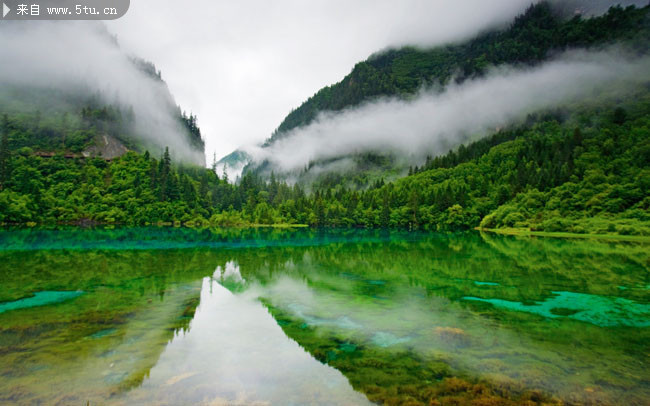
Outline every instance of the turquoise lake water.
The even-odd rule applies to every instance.
[[[132,229],[3,230],[0,239],[0,404],[206,404],[296,405],[347,404],[573,404],[647,405],[650,392],[650,244],[637,242],[510,237],[476,233],[436,234],[350,230],[194,230],[167,228]]]

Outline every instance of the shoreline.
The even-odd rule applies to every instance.
[[[159,222],[155,223],[149,223],[139,226],[111,223],[70,223],[48,224],[27,223],[25,224],[14,224],[0,223],[0,229],[8,230],[13,229],[47,228],[66,227],[77,228],[81,229],[99,227],[113,228],[120,227],[163,227],[193,229],[215,228],[226,229],[248,229],[259,228],[292,229],[317,228],[306,224],[292,224],[288,223],[268,224],[213,225],[201,225],[185,224],[177,222]],[[571,239],[592,239],[616,241],[622,241],[650,243],[650,236],[634,235],[608,234],[593,234],[587,233],[583,234],[568,232],[557,232],[535,231],[524,228],[503,228],[499,229],[475,227],[470,231],[477,231],[480,233],[489,233],[507,236],[530,237],[560,238]],[[442,233],[439,231],[427,231],[434,233]],[[387,229],[390,230],[401,230],[399,229]],[[353,226],[349,229],[356,229]],[[420,231],[427,232],[425,229]]]

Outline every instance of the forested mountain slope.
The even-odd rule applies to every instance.
[[[58,24],[51,22],[31,22],[28,27],[8,22],[0,27],[3,61],[0,70],[0,117],[4,117],[10,149],[28,148],[41,156],[60,154],[68,156],[100,156],[111,159],[129,150],[162,154],[166,146],[174,148],[176,158],[187,163],[205,165],[204,144],[195,116],[181,111],[156,67],[151,63],[125,53],[102,25],[80,23]],[[38,47],[60,47],[59,43],[65,43],[68,47],[59,55],[57,50],[39,50]],[[32,51],[27,55],[20,46],[25,42],[30,42]]]
[[[407,97],[414,94],[423,86],[446,85],[452,79],[459,82],[482,75],[490,65],[515,64],[531,65],[539,63],[555,53],[571,48],[587,48],[617,41],[625,41],[640,52],[647,52],[649,45],[650,26],[648,22],[649,7],[639,9],[614,7],[603,16],[583,19],[578,15],[568,20],[548,3],[544,2],[532,6],[522,15],[516,18],[509,28],[503,31],[489,32],[465,43],[434,48],[427,50],[410,47],[382,51],[355,65],[352,71],[340,82],[320,90],[288,115],[279,126],[267,143],[271,143],[285,136],[291,129],[311,123],[321,111],[339,111],[380,96],[392,96]]]
[[[480,226],[488,228],[516,227],[544,231],[561,231],[601,233],[648,234],[650,229],[650,98],[647,87],[637,102],[600,111],[583,112],[575,122],[543,121],[519,133],[501,133],[430,162],[423,171],[381,188],[377,193],[389,201],[389,206],[402,207],[398,213],[412,215],[409,223],[430,225],[439,228],[459,228]],[[492,141],[499,144],[487,150]],[[392,211],[390,221],[397,220]],[[510,141],[498,142],[511,137]]]
[[[149,156],[130,153],[109,163],[99,159],[76,160],[59,157],[46,159],[19,151],[6,151],[6,135],[0,147],[0,223],[25,223],[90,222],[132,224],[175,222],[193,225],[236,226],[255,224],[307,224],[319,227],[370,227],[436,230],[462,230],[480,226],[490,228],[516,227],[540,231],[563,231],[579,233],[650,235],[650,86],[616,106],[585,108],[571,121],[560,122],[551,118],[539,120],[532,126],[502,131],[429,161],[424,168],[413,168],[412,174],[393,183],[377,182],[366,190],[359,191],[341,186],[325,187],[309,194],[297,185],[290,186],[272,176],[269,181],[247,172],[237,186],[219,178],[211,169],[174,167],[168,153],[159,161]]]
[[[372,129],[364,132],[365,142],[351,150],[333,153],[321,158],[303,157],[306,164],[299,168],[288,170],[269,159],[276,155],[276,148],[302,150],[306,133],[336,142],[332,134],[317,126],[310,134],[308,127],[316,122],[326,122],[337,119],[353,109],[393,100],[403,100],[407,105],[421,96],[423,89],[434,95],[453,85],[475,82],[494,71],[495,67],[506,66],[513,71],[540,66],[568,51],[587,50],[594,52],[605,50],[611,51],[613,46],[626,50],[628,55],[647,55],[650,41],[650,7],[613,7],[603,15],[589,18],[578,15],[567,16],[566,9],[559,10],[556,4],[542,2],[532,6],[505,29],[485,33],[470,41],[427,49],[408,47],[382,51],[357,64],[351,72],[340,82],[322,89],[290,113],[257,153],[239,150],[220,161],[220,167],[241,168],[245,162],[250,162],[245,171],[253,171],[267,178],[273,170],[277,175],[306,185],[339,182],[362,188],[381,178],[394,179],[406,173],[409,165],[422,165],[427,155],[435,156],[486,134],[482,133],[449,135],[448,146],[430,146],[417,149],[417,154],[407,153],[393,147],[386,147],[378,136],[377,143],[372,143]],[[400,131],[396,128],[394,138],[401,137]],[[502,128],[511,123],[504,122],[497,126]],[[404,131],[409,132],[408,123],[404,123]],[[435,139],[438,134],[432,133],[429,138]]]
[[[447,153],[412,165],[407,176],[389,182],[392,163],[385,155],[356,152],[360,164],[385,168],[366,184],[350,185],[346,178],[357,173],[327,174],[307,190],[301,183],[289,184],[271,172],[268,178],[250,170],[235,184],[211,170],[173,162],[169,150],[161,156],[130,152],[109,162],[100,158],[85,159],[59,154],[52,157],[41,156],[21,140],[37,143],[43,131],[53,131],[53,151],[74,151],[69,137],[75,133],[61,130],[71,115],[43,115],[42,122],[31,113],[4,116],[0,124],[0,224],[106,223],[117,224],[180,223],[188,225],[237,226],[256,224],[303,224],[318,227],[366,227],[435,230],[463,230],[477,227],[606,234],[650,235],[650,83],[644,70],[631,87],[597,92],[590,97],[529,114],[525,120],[490,131],[485,137],[464,143]],[[513,25],[524,24],[533,43],[552,43],[547,31],[526,26],[527,21],[574,28],[566,32],[556,28],[563,38],[578,38],[586,44],[617,42],[631,54],[646,55],[648,50],[648,8],[611,9],[607,15],[584,21],[577,17],[559,24],[548,7],[542,4],[533,8]],[[82,108],[74,124],[79,130],[112,133],[110,117],[129,117],[128,110],[118,113],[112,108]],[[528,45],[521,49],[521,64],[533,63],[553,48]],[[487,40],[492,36],[507,36],[507,32],[484,35],[485,42],[476,42],[476,48],[499,55],[506,51]],[[480,72],[476,64],[470,63],[465,79]],[[195,126],[195,119],[186,117],[187,126]],[[416,55],[424,51],[401,50]],[[443,64],[443,73],[453,69]]]

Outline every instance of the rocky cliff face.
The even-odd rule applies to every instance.
[[[107,159],[113,159],[123,155],[130,150],[116,138],[107,134],[95,136],[95,144],[82,152],[84,157],[101,157]]]
[[[0,117],[7,116],[8,127],[13,131],[9,135],[11,148],[27,147],[45,153],[76,155],[86,152],[88,156],[100,155],[113,157],[123,153],[128,149],[140,152],[147,150],[157,157],[168,147],[174,161],[205,166],[204,143],[194,115],[185,113],[178,105],[158,70],[153,64],[128,54],[102,25],[78,21],[59,25],[49,21],[26,21],[19,24],[0,24],[0,48],[3,52],[0,67]]]

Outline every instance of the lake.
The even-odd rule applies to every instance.
[[[586,404],[647,405],[650,394],[650,243],[521,237],[477,233],[443,234],[349,230],[195,230],[172,228],[111,229],[68,229],[0,230],[0,404],[123,405],[146,404],[264,405],[463,404],[486,405]]]

